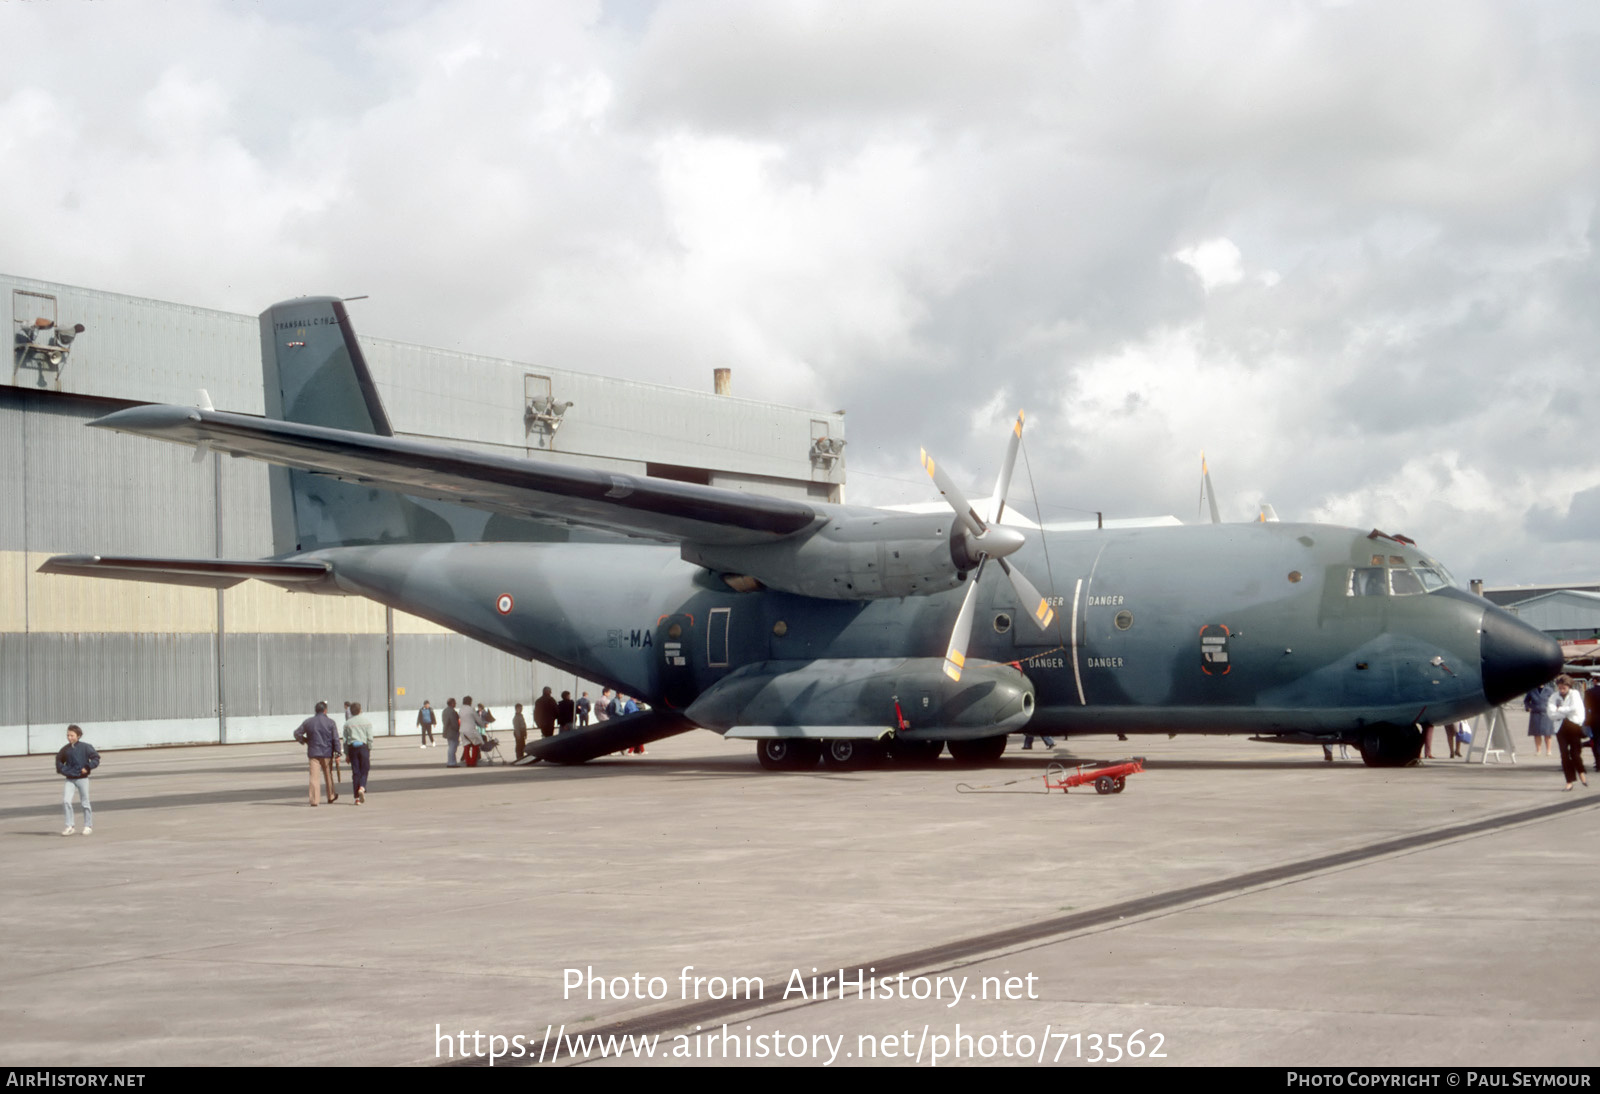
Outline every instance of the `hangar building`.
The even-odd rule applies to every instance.
[[[415,733],[415,708],[467,693],[490,704],[508,730],[513,701],[530,703],[541,687],[582,690],[587,683],[547,666],[522,661],[413,616],[356,598],[295,595],[254,581],[218,590],[37,574],[45,557],[66,553],[225,557],[263,557],[273,553],[267,466],[83,427],[87,420],[139,403],[197,403],[203,390],[218,410],[262,414],[264,403],[258,318],[0,274],[12,333],[12,368],[0,378],[0,754],[55,752],[68,722],[82,723],[97,748],[287,739],[317,698],[362,701],[376,716],[387,707],[389,733]],[[844,416],[390,341],[361,333],[362,346],[397,435],[435,439],[495,452],[792,497],[842,501]]]

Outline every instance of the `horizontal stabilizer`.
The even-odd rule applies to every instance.
[[[412,438],[385,436],[188,407],[152,405],[128,408],[88,423],[94,426],[256,459],[367,486],[377,486],[413,496],[453,502],[488,511],[663,540],[723,544],[766,543],[810,527],[819,515],[809,504],[699,484],[606,472],[550,462],[484,453]]]
[[[575,764],[700,728],[681,715],[673,712],[650,710],[615,718],[586,727],[567,731],[554,736],[530,739],[525,751],[537,759],[560,764]]]
[[[328,579],[331,570],[326,563],[308,561],[233,560],[131,557],[91,555],[63,555],[51,557],[38,568],[41,573],[140,581],[221,589],[226,589],[250,579],[293,584],[316,583]]]

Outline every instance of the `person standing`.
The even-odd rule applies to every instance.
[[[100,758],[93,746],[82,740],[82,729],[74,723],[66,729],[67,744],[56,754],[57,772],[66,779],[63,794],[63,804],[66,822],[62,836],[72,836],[75,831],[74,792],[82,803],[84,824],[81,833],[86,836],[92,834],[93,815],[89,787],[90,773],[100,764]]]
[[[556,720],[558,724],[558,732],[565,733],[573,730],[576,717],[576,707],[569,691],[563,691],[556,708]]]
[[[459,743],[461,722],[455,699],[452,697],[447,700],[447,706],[442,717],[443,732],[447,746],[447,767],[458,767],[457,750]]]
[[[617,717],[624,717],[638,713],[640,708],[636,700],[619,692],[615,701],[617,705]],[[628,754],[641,755],[647,754],[643,744],[638,744],[624,751]]]
[[[1584,699],[1587,716],[1585,723],[1589,731],[1594,769],[1600,773],[1600,681],[1592,677],[1584,694]]]
[[[317,798],[319,774],[323,783],[328,804],[338,801],[338,794],[333,784],[332,761],[338,749],[339,734],[337,728],[326,713],[327,705],[326,701],[317,701],[315,713],[298,727],[294,735],[296,741],[307,746],[310,782],[309,786],[310,804],[313,808],[319,803]]]
[[[1524,701],[1524,709],[1529,712],[1528,735],[1532,738],[1535,746],[1535,755],[1550,755],[1551,740],[1556,728],[1550,721],[1548,710],[1551,699],[1557,695],[1552,684],[1543,684],[1526,694]]]
[[[576,709],[579,727],[588,727],[590,715],[593,704],[589,697],[588,692],[584,691],[576,703]]]
[[[594,708],[595,717],[597,722],[607,721],[611,716],[613,703],[610,688],[602,688],[602,693]]]
[[[347,758],[351,766],[354,797],[357,805],[364,804],[371,760],[372,725],[369,718],[362,713],[362,705],[353,701],[350,705],[351,716],[344,722],[343,737]]]
[[[544,687],[540,697],[535,701],[533,709],[534,721],[540,732],[542,737],[551,737],[555,731],[557,712],[557,703],[552,694],[551,687]]]
[[[1571,791],[1575,778],[1588,786],[1582,754],[1584,708],[1582,698],[1577,694],[1570,677],[1563,673],[1555,680],[1556,692],[1547,703],[1547,713],[1551,724],[1555,728],[1567,791]]]
[[[514,709],[513,728],[516,750],[516,758],[519,762],[525,757],[527,736],[528,729],[526,719],[523,713],[523,704],[517,702]]]
[[[424,700],[422,706],[419,710],[416,723],[421,733],[421,742],[418,747],[425,748],[435,745],[433,729],[436,721],[435,714],[428,700]]]
[[[481,732],[483,725],[480,714],[475,710],[470,695],[464,695],[460,709],[461,725],[462,731],[467,743],[464,747],[462,761],[466,766],[475,767],[478,761],[480,749],[476,742],[481,739]]]

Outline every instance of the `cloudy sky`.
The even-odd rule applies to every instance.
[[[0,268],[10,273],[248,313],[298,293],[363,294],[358,329],[380,336],[704,389],[714,367],[732,366],[737,394],[849,413],[850,500],[879,503],[928,500],[916,453],[924,443],[976,491],[993,480],[1010,416],[1028,410],[1027,451],[1047,520],[1168,513],[1197,519],[1199,451],[1207,450],[1225,519],[1249,519],[1265,499],[1283,516],[1410,533],[1462,576],[1507,582],[1600,577],[1600,282],[1595,201],[1600,192],[1600,4],[1479,2],[1039,3],[396,0],[392,3],[0,0]]]

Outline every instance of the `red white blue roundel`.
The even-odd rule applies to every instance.
[[[502,594],[497,598],[496,605],[496,609],[501,615],[508,614],[513,610],[514,604],[513,597],[509,594]]]

